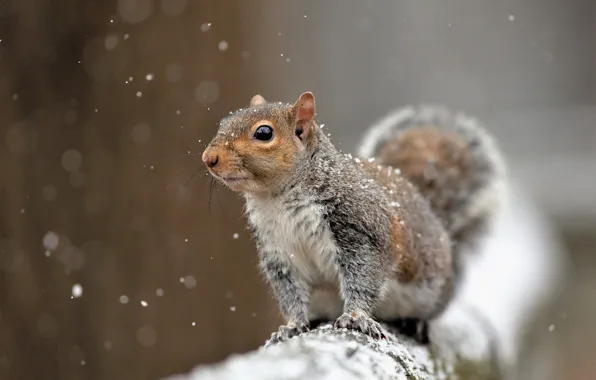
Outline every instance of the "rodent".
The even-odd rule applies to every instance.
[[[424,188],[425,182],[415,183],[421,170],[414,164],[405,171],[411,178],[401,174],[404,169],[378,164],[376,157],[363,159],[340,152],[315,121],[315,100],[312,92],[304,92],[294,104],[267,102],[260,94],[253,97],[248,108],[238,110],[221,120],[218,132],[203,152],[202,158],[210,173],[232,190],[242,194],[246,201],[246,212],[256,245],[261,269],[287,323],[271,336],[270,342],[283,341],[308,330],[312,320],[334,320],[336,328],[356,329],[375,338],[387,337],[378,321],[421,322],[423,326],[441,314],[454,296],[457,274],[448,221],[437,206],[441,204],[440,187],[436,193]],[[395,128],[388,127],[381,133],[371,132],[361,151],[378,157],[381,162],[401,164],[411,162],[403,158],[391,161],[409,142],[394,151],[392,134]],[[431,132],[417,136],[424,141],[436,138]],[[416,338],[427,343],[428,337],[424,334]],[[458,142],[463,137],[455,134],[454,139]],[[417,150],[412,156],[423,157]]]

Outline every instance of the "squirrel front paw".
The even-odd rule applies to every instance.
[[[277,332],[272,333],[271,337],[268,344],[273,344],[283,342],[288,340],[293,337],[301,334],[302,333],[310,331],[308,323],[301,323],[303,322],[295,323],[292,322],[285,325],[280,326]]]
[[[337,319],[334,325],[335,328],[345,328],[359,331],[376,339],[388,339],[381,325],[377,322],[371,318],[365,315],[361,315],[356,313],[344,313]]]

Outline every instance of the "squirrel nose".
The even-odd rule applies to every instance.
[[[214,167],[218,164],[219,158],[217,154],[209,154],[206,150],[202,156],[202,159],[206,166],[210,168]]]

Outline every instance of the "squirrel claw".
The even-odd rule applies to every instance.
[[[345,328],[359,331],[365,334],[370,336],[375,339],[387,339],[387,336],[384,331],[381,325],[377,322],[371,318],[367,316],[344,313],[337,319],[334,325],[335,328]]]
[[[283,325],[279,327],[278,331],[271,334],[271,338],[269,339],[269,343],[272,344],[284,342],[295,336],[297,336],[305,332],[310,331],[309,327],[307,323],[288,323],[287,325]]]

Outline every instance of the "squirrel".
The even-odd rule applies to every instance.
[[[458,273],[453,242],[468,240],[467,231],[490,210],[477,205],[475,197],[482,196],[483,166],[475,167],[477,141],[458,129],[430,123],[426,128],[401,128],[407,124],[385,123],[370,130],[360,149],[363,158],[353,157],[338,150],[315,120],[315,100],[312,92],[304,92],[294,103],[268,102],[260,95],[255,95],[247,108],[237,110],[221,120],[218,131],[202,154],[202,160],[212,175],[232,190],[243,195],[248,223],[255,241],[261,270],[273,293],[285,322],[270,338],[270,342],[281,342],[307,331],[314,320],[334,320],[334,327],[357,330],[378,339],[388,337],[378,321],[401,321],[403,327],[415,323],[415,331],[410,334],[421,342],[428,343],[427,324],[443,312],[455,295]],[[459,203],[462,212],[452,210]],[[427,171],[427,162],[433,163]]]

